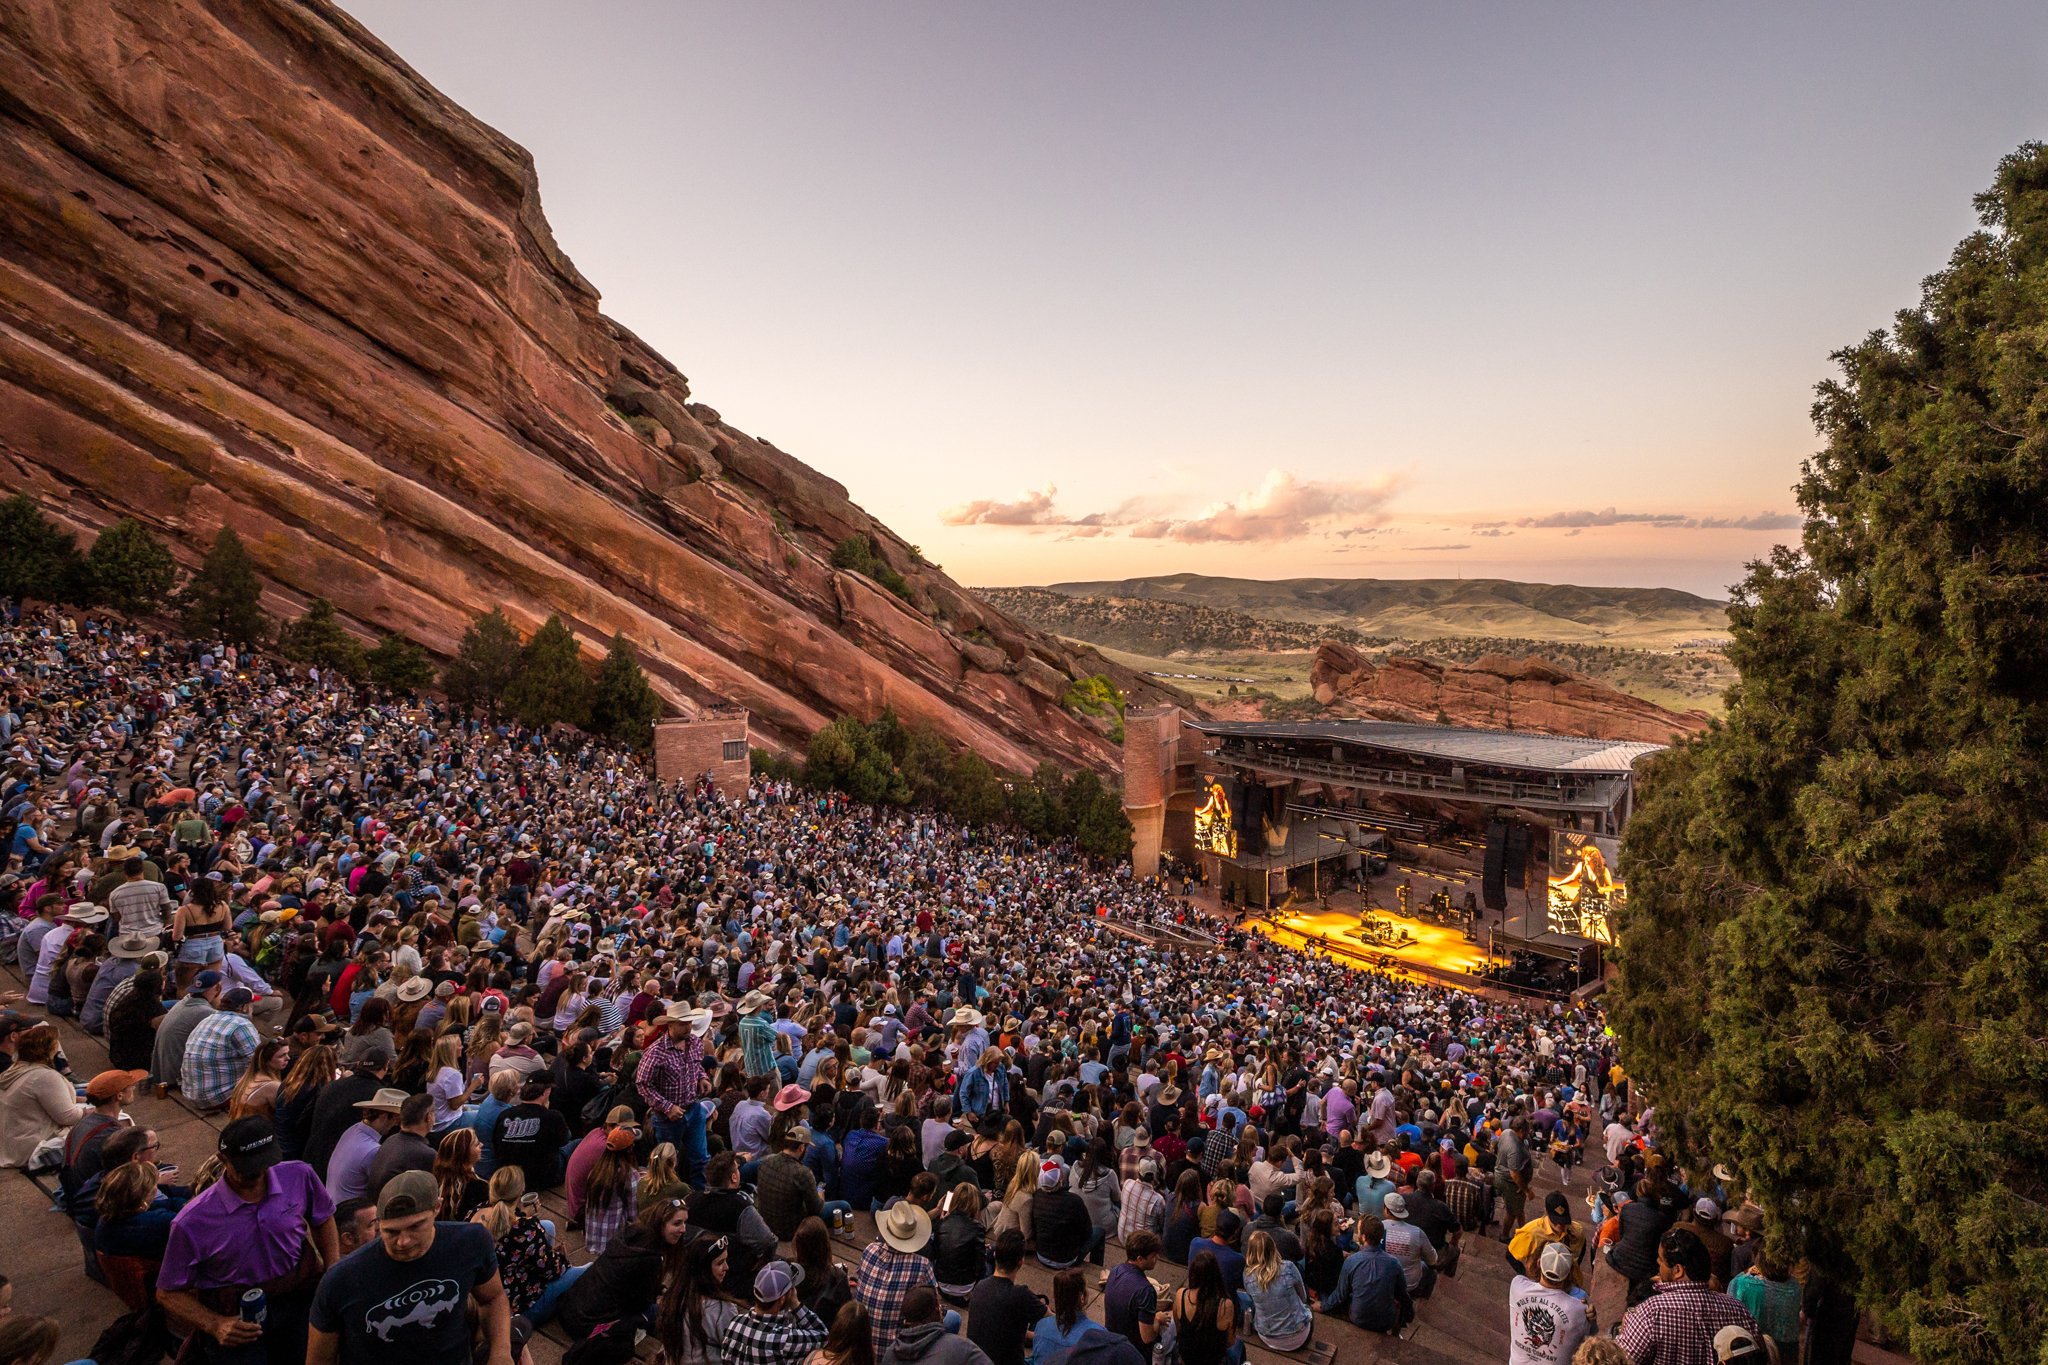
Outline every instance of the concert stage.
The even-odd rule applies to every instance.
[[[1286,910],[1274,912],[1270,920],[1248,915],[1240,926],[1291,947],[1317,946],[1335,959],[1357,967],[1396,971],[1418,980],[1472,991],[1489,984],[1477,976],[1488,960],[1484,946],[1468,942],[1461,930],[1419,920],[1405,919],[1382,913],[1381,918],[1414,936],[1414,942],[1397,947],[1384,947],[1363,942],[1353,934],[1361,922],[1355,912],[1336,910]]]

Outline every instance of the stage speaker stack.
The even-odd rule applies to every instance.
[[[1495,820],[1488,824],[1482,888],[1483,903],[1489,910],[1505,910],[1507,903],[1506,894],[1505,869],[1508,829],[1506,822]]]
[[[1507,889],[1520,890],[1526,889],[1526,870],[1530,852],[1531,834],[1529,827],[1518,822],[1508,825],[1505,848],[1504,882]]]

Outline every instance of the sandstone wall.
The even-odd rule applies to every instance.
[[[559,610],[594,655],[616,630],[634,640],[658,689],[682,714],[727,699],[748,708],[764,742],[792,746],[840,712],[871,717],[887,704],[1016,771],[1046,757],[1110,768],[1115,754],[1103,733],[1058,705],[1065,679],[1106,671],[1140,701],[1163,691],[978,603],[848,499],[844,487],[694,402],[682,373],[600,312],[598,295],[552,241],[527,153],[444,98],[339,8],[323,0],[11,0],[0,8],[0,473],[82,532],[134,514],[193,562],[223,523],[241,532],[283,607],[323,594],[365,630],[397,629],[446,654],[472,615],[498,605],[524,628]],[[833,545],[866,534],[912,586],[909,605],[828,563]]]
[[[1661,743],[1706,729],[1710,720],[1700,712],[1676,712],[1566,671],[1533,656],[1519,660],[1486,654],[1468,666],[1451,666],[1397,654],[1376,665],[1351,646],[1328,641],[1319,647],[1309,675],[1316,700],[1338,714],[1414,722],[1444,721],[1454,725]]]

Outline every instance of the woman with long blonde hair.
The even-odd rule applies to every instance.
[[[1277,1352],[1293,1352],[1307,1343],[1313,1332],[1314,1320],[1309,1308],[1307,1292],[1298,1267],[1280,1257],[1276,1243],[1269,1233],[1260,1229],[1251,1233],[1244,1257],[1244,1287],[1252,1302],[1252,1328],[1264,1345]]]
[[[1028,1244],[1033,1238],[1031,1207],[1036,1192],[1041,1159],[1035,1150],[1024,1147],[1016,1160],[1012,1176],[999,1201],[989,1207],[994,1210],[990,1231],[992,1236],[1013,1228],[1020,1230]]]

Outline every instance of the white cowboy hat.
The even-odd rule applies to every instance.
[[[1367,1156],[1364,1163],[1364,1169],[1367,1175],[1375,1179],[1387,1178],[1391,1169],[1391,1162],[1385,1153],[1376,1151]]]
[[[664,1012],[665,1019],[671,1023],[686,1023],[694,1036],[701,1037],[708,1033],[714,1016],[710,1009],[690,1006],[685,1002],[678,1002],[669,1006]]]
[[[116,958],[139,960],[147,956],[157,948],[157,939],[151,936],[141,935],[122,935],[113,939],[108,946],[109,953]]]
[[[428,977],[417,976],[407,980],[396,987],[395,993],[400,1002],[413,1003],[423,1000],[432,992],[434,984]]]
[[[948,1021],[948,1027],[964,1026],[970,1028],[982,1027],[985,1021],[980,1011],[970,1007],[961,1007],[955,1011]]]
[[[920,1252],[931,1239],[931,1222],[925,1210],[903,1199],[877,1215],[875,1219],[878,1234],[884,1242],[897,1251],[912,1254]]]
[[[749,991],[737,1004],[737,1012],[742,1015],[748,1015],[771,1007],[773,1002],[770,996],[765,992],[757,989]]]

